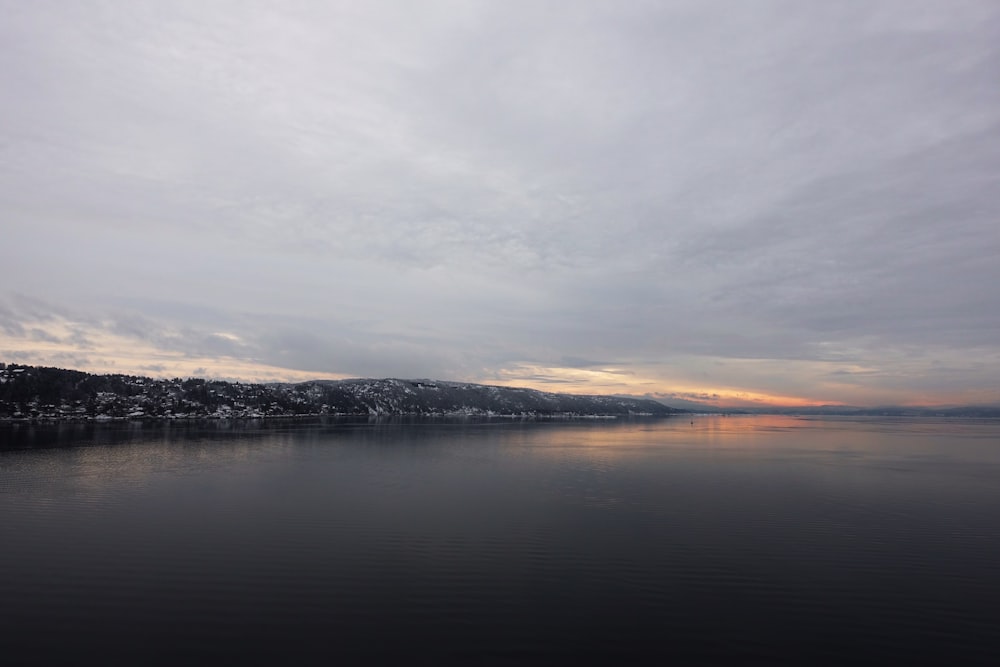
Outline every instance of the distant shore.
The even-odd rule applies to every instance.
[[[437,380],[369,379],[293,383],[253,384],[193,378],[158,379],[126,375],[97,375],[73,370],[5,364],[0,366],[0,421],[105,421],[207,419],[249,419],[340,416],[489,417],[562,419],[661,416],[686,413],[652,400],[611,396],[590,396],[550,393],[524,388],[495,386]]]

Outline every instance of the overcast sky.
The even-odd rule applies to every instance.
[[[272,380],[329,377],[431,377],[589,393],[626,393],[729,402],[1000,403],[1000,4],[994,0],[550,2],[109,1],[0,2],[0,360],[111,372]]]

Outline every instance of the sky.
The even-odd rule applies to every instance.
[[[525,1],[62,1],[0,3],[0,361],[162,377],[200,376],[263,381],[353,377],[437,378],[579,393],[618,393],[732,406],[769,404],[932,405],[1000,403],[1000,8],[996,0],[936,0],[567,2]]]

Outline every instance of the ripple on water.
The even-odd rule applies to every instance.
[[[686,430],[669,424],[464,428],[379,431],[377,426],[341,431],[297,429],[269,435],[232,433],[219,440],[149,439],[86,447],[0,452],[0,619],[6,656],[52,656],[57,644],[100,655],[147,656],[150,645],[164,659],[307,659],[311,656],[432,657],[440,661],[509,664],[634,660],[651,655],[683,662],[856,660],[859,655],[903,662],[943,656],[967,664],[996,657],[1000,594],[999,483],[994,455],[966,432],[958,451],[945,430],[921,427],[903,436],[886,426],[789,422]]]

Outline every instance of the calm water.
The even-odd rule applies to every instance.
[[[1000,424],[987,422],[753,417],[701,417],[627,422],[273,422],[250,424],[0,426],[0,660],[6,665],[63,660],[67,663],[350,664],[386,659],[392,664],[788,663],[1000,664]]]

